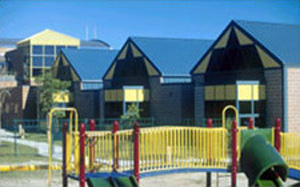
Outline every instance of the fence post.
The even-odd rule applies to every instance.
[[[206,185],[207,187],[211,187],[211,172],[207,172],[206,175]],[[206,122],[207,126],[207,128],[212,128],[213,124],[212,119],[210,118],[208,118]],[[209,154],[209,159],[211,159],[211,148],[209,146],[209,152],[208,156]]]
[[[18,154],[17,151],[17,124],[14,120],[14,128],[13,126],[14,132],[14,155],[16,158]]]
[[[231,185],[232,187],[236,187],[237,168],[237,130],[238,132],[237,125],[235,118],[232,123],[232,133],[231,131],[232,137],[232,160],[231,177]]]
[[[248,129],[254,129],[254,124],[253,117],[252,119],[250,116],[249,121]]]
[[[113,124],[113,128],[112,132],[113,138],[113,171],[117,171],[117,170],[119,167],[119,139],[117,134],[116,136],[116,134],[119,129],[119,123],[118,121],[114,121]]]
[[[84,187],[85,185],[85,124],[83,123],[81,123],[80,128],[80,179],[79,181],[80,187]]]
[[[276,118],[275,131],[275,146],[276,150],[280,153],[280,146],[281,142],[280,137],[281,126],[281,122],[280,118]]]
[[[231,179],[231,185],[232,187],[236,187],[237,173],[237,131],[238,131],[237,127],[237,123],[235,119],[234,119],[232,123],[232,165],[231,176],[232,174]]]
[[[94,172],[93,165],[95,158],[95,145],[94,138],[91,138],[89,144],[89,150],[90,152],[89,157],[90,155],[89,160],[89,168],[91,173],[93,173]],[[90,131],[95,131],[95,121],[96,120],[92,119],[89,121]]]
[[[140,129],[139,131],[139,126],[138,122],[135,122],[134,125],[134,176],[135,176],[138,183],[139,183],[140,176],[139,175],[139,133]]]
[[[66,138],[68,129],[68,125],[65,121],[63,124],[63,132],[62,130],[63,134],[63,163],[62,167],[63,171],[62,170],[63,180],[63,187],[67,187],[68,185],[67,170],[67,166],[65,165],[67,165],[66,161],[67,163],[66,152],[66,144],[67,146],[66,140],[67,142]]]

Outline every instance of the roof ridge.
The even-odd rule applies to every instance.
[[[119,49],[115,49],[103,48],[62,48],[62,50],[70,50],[71,51],[73,50],[76,51],[74,50],[79,51],[119,51]]]
[[[128,38],[132,38],[130,39],[134,38],[149,39],[158,39],[173,40],[187,40],[202,41],[212,41],[215,39],[202,39],[198,38],[200,39],[194,38],[180,38],[164,37],[158,37],[152,36],[154,37],[150,36],[131,36]]]
[[[238,24],[239,23],[255,23],[265,25],[272,25],[281,26],[285,25],[283,26],[295,27],[300,28],[300,25],[296,24],[287,23],[273,22],[259,21],[243,20],[232,20]]]

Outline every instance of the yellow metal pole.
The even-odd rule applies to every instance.
[[[237,124],[239,124],[239,115],[238,111],[236,107],[232,105],[227,105],[222,111],[222,127],[225,128],[227,127],[225,127],[226,119],[226,112],[229,108],[230,109],[234,110]]]
[[[68,107],[66,108],[52,108],[49,113],[48,116],[48,133],[47,131],[48,139],[48,185],[51,186],[51,162],[52,162],[51,158],[51,154],[52,138],[52,124],[53,114],[58,111],[69,111],[73,114],[71,115],[72,117],[74,112],[75,114],[75,122],[77,127],[78,121],[78,114],[76,109],[74,108]],[[73,128],[72,124],[70,124],[70,133],[72,132],[72,128]],[[78,130],[78,126],[77,128],[75,126],[76,133]]]

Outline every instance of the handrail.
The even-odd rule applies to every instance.
[[[228,109],[232,109],[235,113],[236,121],[238,125],[239,123],[239,115],[238,111],[236,107],[232,105],[227,105],[222,111],[222,127],[225,128],[226,128],[226,124],[225,126],[226,120],[226,112]]]

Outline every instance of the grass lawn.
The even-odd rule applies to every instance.
[[[47,143],[48,141],[47,134],[45,133],[25,133],[25,139],[34,141],[39,142],[43,142]],[[56,140],[54,141],[55,145],[63,146],[62,145],[62,141],[60,140]]]
[[[7,141],[2,141],[0,144],[0,165],[13,164],[19,164],[27,162],[47,162],[48,160],[48,158],[47,157],[43,157],[39,155],[38,154],[37,149],[32,147],[26,146],[19,144],[18,143],[17,150],[18,154],[19,155],[15,156],[14,151],[14,143],[6,142]]]

